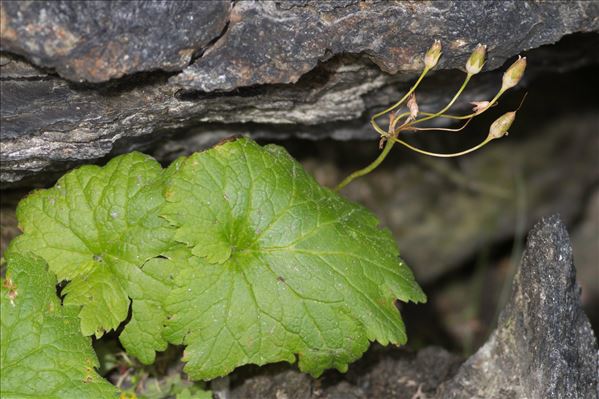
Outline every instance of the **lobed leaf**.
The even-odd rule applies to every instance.
[[[223,375],[244,364],[299,360],[299,368],[316,376],[332,366],[344,372],[349,363],[360,357],[371,341],[399,344],[406,343],[405,330],[395,300],[419,302],[426,299],[406,265],[401,260],[390,232],[380,229],[376,217],[366,209],[317,184],[280,146],[261,147],[249,139],[240,139],[179,160],[164,171],[152,158],[136,153],[115,158],[104,167],[84,166],[62,177],[53,189],[37,191],[19,204],[17,215],[24,233],[9,246],[9,256],[31,252],[43,258],[60,281],[68,281],[63,290],[65,308],[78,309],[82,334],[101,336],[106,330],[115,329],[131,314],[119,338],[127,351],[145,363],[153,363],[155,351],[164,350],[168,342],[187,345],[184,357],[188,374],[195,379],[209,379]]]
[[[137,152],[114,158],[105,167],[85,166],[64,175],[52,189],[36,191],[18,205],[17,215],[23,234],[10,245],[9,252],[32,252],[46,260],[51,271],[57,275],[59,281],[69,281],[64,290],[66,305],[80,306],[79,316],[82,334],[100,337],[106,331],[116,329],[127,317],[131,300],[133,301],[131,319],[121,336],[121,341],[127,350],[145,363],[153,363],[156,350],[165,350],[167,343],[162,336],[164,315],[161,304],[169,283],[165,277],[149,260],[159,255],[172,244],[172,230],[157,212],[164,201],[163,192],[164,172],[160,165],[150,157]]]
[[[239,139],[193,155],[171,167],[162,214],[177,228],[174,239],[184,245],[168,257],[169,269],[178,270],[174,288],[166,299],[167,317],[165,335],[170,342],[187,345],[184,360],[188,362],[185,369],[192,378],[209,379],[227,374],[237,366],[252,363],[260,365],[280,361],[294,362],[297,355],[302,370],[317,376],[331,366],[343,371],[367,349],[370,341],[399,344],[406,342],[405,329],[394,300],[422,302],[425,297],[406,265],[399,259],[396,245],[389,231],[379,229],[376,217],[366,209],[319,185],[282,148],[275,146],[261,147],[249,139]]]
[[[56,399],[70,398],[89,399],[117,397],[116,388],[98,375],[95,370],[99,365],[91,344],[90,338],[82,336],[79,329],[78,308],[71,306],[62,306],[55,292],[56,278],[48,272],[46,263],[41,258],[32,258],[14,254],[8,258],[8,272],[1,289],[0,302],[0,373],[2,380],[0,387],[0,397],[7,399],[12,398],[33,398]]]

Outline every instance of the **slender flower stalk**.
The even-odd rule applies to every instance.
[[[473,118],[469,118],[461,127],[457,128],[441,128],[437,127],[423,128],[413,127],[415,126],[408,127],[401,130],[410,131],[443,131],[454,132],[458,132],[464,129],[470,122]]]
[[[416,89],[425,76],[429,71],[426,67],[422,72],[418,79],[415,83],[405,95],[396,103],[392,106],[372,116],[370,120],[371,124],[378,133],[382,135],[388,134],[377,124],[376,119],[394,110],[398,107],[405,102]]]
[[[502,79],[502,86],[492,100],[488,101],[486,106],[478,108],[473,113],[459,116],[443,114],[436,114],[423,112],[422,114],[429,116],[436,115],[443,118],[458,120],[468,119],[481,114],[496,104],[498,100],[506,91],[515,86],[516,86],[521,79],[525,71],[527,63],[526,57],[519,57],[505,72]]]
[[[419,119],[414,120],[412,124],[420,123],[428,120],[433,119],[439,116],[448,110],[455,102],[462,93],[466,87],[473,75],[467,74],[466,78],[459,89],[450,101],[443,109],[438,112]]]
[[[415,147],[395,137],[391,137],[390,140],[398,143],[418,153],[435,157],[448,158],[462,156],[477,150],[483,147],[494,139],[498,139],[504,136],[508,135],[508,131],[515,119],[516,113],[522,104],[522,102],[516,111],[508,112],[498,118],[491,124],[487,137],[480,143],[464,151],[453,153],[436,153],[423,150]]]
[[[425,66],[421,74],[414,85],[410,89],[400,100],[390,107],[372,116],[370,122],[371,124],[378,133],[382,135],[388,134],[377,124],[376,119],[394,110],[403,104],[411,95],[413,93],[429,71],[436,65],[442,53],[442,48],[439,40],[435,40],[433,44],[426,53],[424,61]]]
[[[490,142],[492,138],[487,137],[484,141],[475,146],[463,151],[454,153],[436,153],[423,150],[413,146],[404,141],[397,138],[391,138],[391,140],[404,146],[416,152],[426,155],[436,157],[445,158],[449,158],[461,156],[475,151],[481,148]]]
[[[420,111],[415,94],[416,89],[430,69],[437,65],[442,52],[441,43],[436,40],[426,53],[424,59],[424,69],[415,83],[401,99],[392,106],[372,116],[370,122],[375,130],[381,136],[380,145],[382,151],[374,161],[366,167],[352,173],[334,188],[337,192],[357,178],[368,174],[378,167],[388,155],[395,144],[400,144],[416,152],[429,156],[447,158],[461,156],[475,151],[483,147],[493,140],[500,138],[508,134],[508,130],[514,121],[517,112],[522,104],[514,111],[506,113],[493,122],[485,139],[480,143],[463,151],[452,153],[435,153],[418,148],[399,138],[401,131],[429,131],[434,130],[455,132],[460,131],[466,127],[472,119],[497,104],[498,99],[509,89],[517,85],[524,73],[526,66],[526,58],[519,57],[506,71],[503,76],[501,88],[490,101],[473,102],[473,113],[466,115],[451,115],[445,114],[455,103],[463,92],[473,76],[479,73],[485,64],[486,46],[479,44],[472,53],[466,63],[466,76],[461,86],[452,98],[440,111],[433,113]],[[460,128],[441,128],[417,127],[416,125],[435,118],[443,118],[466,121]],[[389,113],[389,122],[387,132],[377,124],[376,119]],[[397,109],[407,101],[408,112],[400,113]],[[418,115],[424,116],[418,119]]]
[[[357,178],[361,177],[368,174],[378,167],[384,160],[387,156],[396,142],[392,140],[388,140],[385,145],[382,151],[376,159],[370,164],[366,167],[355,172],[354,172],[348,176],[340,183],[335,187],[334,191],[338,192],[340,190]]]

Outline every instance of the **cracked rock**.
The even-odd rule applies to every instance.
[[[599,29],[599,4],[591,2],[562,2],[542,3],[526,1],[472,1],[398,2],[345,0],[336,2],[304,1],[295,2],[238,2],[232,10],[229,29],[210,51],[170,81],[186,88],[204,91],[226,91],[241,87],[271,83],[294,83],[319,63],[341,53],[364,54],[385,72],[394,74],[400,71],[417,71],[423,67],[423,53],[435,39],[442,38],[446,49],[440,67],[446,69],[461,67],[478,42],[487,44],[490,56],[488,67],[493,69],[518,52],[559,40],[566,33]]]
[[[193,56],[221,34],[229,17],[230,1],[220,0],[216,1],[154,1],[150,2],[68,1],[3,1],[0,7],[2,50],[25,56],[39,66],[53,68],[63,77],[75,81],[102,82],[136,72],[157,70],[179,71],[189,64]]]

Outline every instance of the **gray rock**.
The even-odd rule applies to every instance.
[[[462,365],[456,376],[442,385],[436,394],[440,398],[529,398],[533,399],[570,398],[599,398],[599,355],[597,343],[589,322],[581,307],[580,292],[573,263],[572,249],[566,229],[558,216],[552,216],[541,220],[529,234],[525,253],[513,284],[513,291],[510,300],[500,316],[498,327],[487,343]]]
[[[599,5],[595,2],[554,2],[542,4],[528,1],[463,1],[401,2],[343,0],[335,2],[308,1],[286,2],[238,2],[232,10],[228,30],[205,55],[170,81],[182,86],[209,92],[269,83],[294,83],[319,63],[341,53],[364,54],[384,71],[393,74],[402,71],[415,71],[421,69],[423,53],[436,38],[442,38],[447,49],[441,65],[443,69],[461,67],[478,42],[488,44],[490,55],[489,68],[497,68],[508,58],[519,52],[557,41],[567,32],[588,31],[599,29]]]
[[[496,68],[515,53],[559,40],[566,33],[597,30],[599,8],[595,2],[557,3],[540,4],[532,1],[467,1],[399,2],[345,0],[326,2],[304,0],[291,2],[237,2],[217,1],[101,2],[62,1],[6,2],[2,3],[2,49],[26,56],[40,66],[55,68],[61,76],[76,81],[100,82],[137,72],[159,69],[170,71],[181,70],[190,63],[192,55],[215,41],[194,63],[172,79],[176,84],[203,91],[228,90],[265,83],[294,83],[319,63],[339,54],[365,54],[385,72],[414,71],[422,67],[422,54],[434,39],[442,37],[449,48],[441,67],[446,69],[461,66],[477,42],[487,43],[492,54],[488,62],[491,68]],[[227,23],[228,30],[221,33]]]
[[[220,35],[228,20],[231,2],[224,0],[198,1],[113,2],[103,1],[8,1],[1,3],[1,30],[2,40],[1,49],[25,56],[39,66],[54,68],[62,77],[75,81],[102,82],[128,74],[159,69],[166,71],[178,71],[189,64],[194,56]]]
[[[333,371],[318,379],[314,379],[293,369],[280,364],[258,370],[237,372],[228,378],[230,386],[217,385],[216,389],[211,385],[215,398],[242,399],[359,399],[382,398],[407,399],[418,398],[417,393],[422,395],[433,394],[437,386],[443,381],[454,375],[461,362],[460,357],[449,353],[441,348],[433,347],[426,348],[416,353],[404,350],[384,350],[380,347],[375,347],[369,351],[365,357],[351,366],[350,370],[345,376]]]
[[[5,186],[44,184],[72,166],[138,148],[145,148],[181,133],[201,132],[203,143],[218,141],[217,129],[223,135],[251,132],[254,136],[278,139],[290,136],[317,139],[332,137],[336,139],[377,138],[365,121],[372,111],[393,102],[406,90],[421,63],[420,57],[435,37],[443,38],[446,48],[439,70],[418,92],[422,107],[435,109],[446,103],[464,76],[450,69],[462,66],[470,50],[480,41],[490,44],[488,66],[494,68],[524,49],[555,41],[569,32],[598,30],[598,4],[584,1],[569,4],[512,1],[478,2],[398,2],[360,3],[350,2],[236,3],[227,16],[228,4],[197,2],[155,2],[143,7],[134,2],[107,6],[105,2],[3,2],[2,47],[40,65],[53,68],[62,76],[75,80],[101,81],[127,73],[129,77],[93,85],[74,84],[45,69],[35,68],[7,52],[1,57],[0,180]],[[597,62],[597,34],[572,40],[566,48],[540,49],[535,58],[531,53],[528,77],[545,70],[557,71]],[[463,101],[489,99],[497,89],[501,73],[490,72],[477,76]],[[146,72],[158,69],[172,71],[189,61],[189,52],[180,52],[184,47],[203,54],[194,64],[180,73]],[[286,33],[306,36],[306,42],[282,41],[284,26],[289,28]],[[61,45],[62,29],[81,39]],[[96,14],[108,22],[102,31],[95,22]],[[209,93],[195,90],[203,84],[212,85],[204,89],[217,91]],[[179,15],[181,10],[194,17],[193,23]],[[219,31],[229,18],[229,28],[222,36]],[[259,25],[280,22],[268,30]],[[218,80],[205,80],[218,71]],[[254,63],[248,70],[245,61]]]
[[[599,303],[599,189],[595,189],[590,195],[590,199],[586,205],[586,208],[576,228],[572,233],[572,240],[577,268],[577,272],[578,280],[582,288],[582,301],[586,311],[594,324],[599,326],[599,310],[596,304]]]

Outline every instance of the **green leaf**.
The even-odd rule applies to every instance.
[[[65,289],[65,304],[80,306],[81,331],[85,335],[102,336],[105,331],[116,329],[127,316],[132,298],[132,318],[121,336],[121,341],[127,350],[145,363],[153,363],[156,350],[164,350],[168,344],[162,337],[164,314],[161,303],[169,282],[154,262],[145,262],[159,255],[171,245],[173,232],[166,221],[158,216],[158,210],[164,202],[163,189],[165,175],[160,165],[150,157],[139,153],[132,153],[112,159],[105,167],[85,166],[64,175],[52,189],[36,191],[21,202],[17,210],[17,216],[24,234],[11,244],[10,251],[23,253],[30,251],[46,260],[51,271],[57,275],[59,281],[70,281]]]
[[[176,399],[211,399],[213,398],[212,391],[198,390],[194,393],[193,393],[187,388],[186,388],[181,392],[176,395]]]
[[[91,345],[90,338],[82,336],[79,330],[78,309],[72,306],[61,306],[55,290],[56,282],[54,275],[48,272],[46,264],[42,259],[25,257],[14,254],[9,257],[7,276],[1,289],[0,304],[1,333],[0,372],[2,379],[0,386],[0,396],[5,399],[12,398],[34,398],[55,399],[70,398],[91,399],[116,397],[116,388],[99,376],[95,370],[99,364]]]
[[[421,302],[427,300],[406,265],[399,259],[396,245],[390,233],[379,228],[377,218],[366,209],[317,184],[282,148],[275,146],[260,147],[249,139],[239,139],[193,155],[173,166],[165,194],[168,202],[163,206],[163,215],[177,227],[175,239],[188,247],[170,256],[171,269],[179,269],[174,288],[166,300],[168,318],[165,334],[170,342],[185,344],[186,372],[194,379],[209,379],[227,374],[238,366],[249,363],[262,364],[280,361],[294,362],[297,354],[300,369],[317,376],[328,368],[334,367],[343,371],[367,349],[370,341],[399,344],[406,343],[405,329],[394,300]]]

